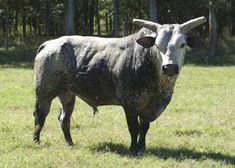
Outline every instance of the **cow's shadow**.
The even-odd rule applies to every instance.
[[[224,162],[228,164],[235,165],[235,156],[228,155],[218,152],[200,152],[193,149],[181,148],[176,148],[178,149],[172,148],[165,148],[161,147],[159,148],[147,148],[147,150],[143,152],[137,157],[155,156],[162,159],[167,159],[171,158],[177,160],[191,159],[198,160],[204,160],[211,159],[216,161],[220,161]],[[109,142],[105,142],[96,145],[92,147],[92,150],[98,152],[110,152],[120,154],[118,155],[133,157],[129,151],[127,147],[122,144],[117,144]]]

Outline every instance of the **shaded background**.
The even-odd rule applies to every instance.
[[[93,36],[116,37],[125,36],[135,32],[139,29],[132,24],[132,19],[137,18],[146,19],[161,23],[182,23],[190,19],[201,16],[205,16],[209,19],[207,23],[190,32],[189,31],[191,52],[186,56],[186,63],[201,64],[231,65],[235,63],[235,40],[234,36],[235,32],[235,0],[199,0],[195,1],[181,0],[150,0],[146,1],[140,0],[106,0],[0,0],[0,64],[4,66],[32,66],[33,59],[35,56],[37,47],[44,41],[64,35],[74,35],[72,34]]]

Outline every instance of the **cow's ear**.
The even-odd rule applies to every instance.
[[[145,48],[149,48],[153,46],[155,43],[155,39],[157,38],[149,36],[144,36],[146,37],[143,37],[137,40],[137,43],[141,45],[141,46]]]
[[[202,41],[199,37],[195,36],[188,36],[187,38],[186,36],[186,41],[188,46],[191,48],[196,48],[201,45],[199,44],[202,44]]]
[[[193,48],[195,41],[195,39],[193,37],[189,36],[186,37],[186,42],[189,47],[192,48]]]

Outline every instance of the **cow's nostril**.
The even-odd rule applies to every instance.
[[[170,76],[175,75],[179,73],[179,68],[177,64],[166,64],[168,65],[163,65],[162,68],[163,73]]]
[[[175,73],[178,74],[179,74],[179,68],[177,64],[174,69]]]
[[[165,74],[167,70],[167,66],[165,64],[162,68],[162,69]]]

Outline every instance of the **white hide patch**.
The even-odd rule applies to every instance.
[[[178,25],[164,25],[158,30],[158,34],[155,42],[159,50],[159,54],[161,55],[162,59],[162,63],[163,65],[172,64],[177,64],[180,69],[183,62],[185,53],[186,53],[186,43],[186,35],[180,30],[180,26]]]

